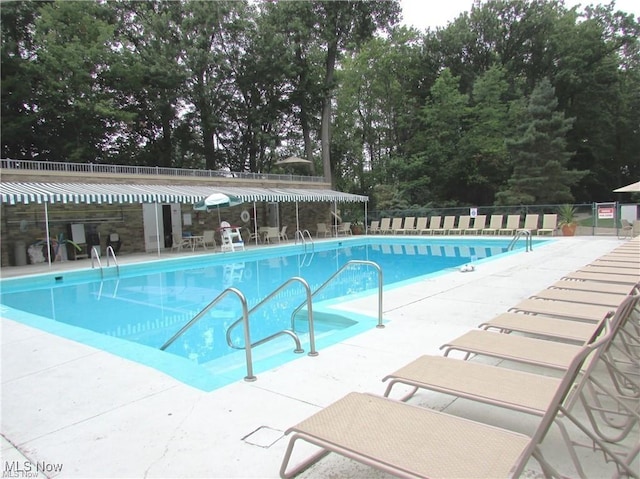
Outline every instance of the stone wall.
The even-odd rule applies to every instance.
[[[70,239],[69,224],[85,224],[85,231],[94,231],[99,234],[102,253],[106,252],[107,240],[110,233],[118,233],[122,243],[118,255],[145,252],[143,216],[141,204],[115,204],[111,205],[79,204],[54,204],[48,205],[49,233],[51,240]],[[25,249],[37,242],[46,240],[45,208],[43,204],[15,205],[2,204],[0,208],[1,228],[0,240],[1,266],[13,266],[20,264],[16,254],[16,244]],[[331,204],[326,201],[321,203],[298,203],[298,216],[301,231],[307,229],[315,238],[317,222],[331,223]],[[217,229],[219,224],[217,211],[197,212],[191,210],[191,205],[181,205],[182,213],[190,212],[192,216],[192,226],[183,226],[183,231],[189,231],[195,235],[201,235],[204,230]],[[241,219],[241,212],[246,209],[253,217],[253,203],[246,203],[235,207],[220,210],[220,218],[233,224],[242,226],[246,241],[253,226],[251,221],[245,224]],[[287,224],[287,233],[291,241],[295,238],[296,222],[296,204],[292,202],[279,203],[279,223],[281,227]],[[268,225],[268,206],[266,202],[256,202],[256,216],[259,226]]]

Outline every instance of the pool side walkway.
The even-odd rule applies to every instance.
[[[625,242],[611,237],[558,238],[531,251],[477,264],[476,271],[465,273],[456,271],[399,288],[384,289],[384,329],[373,329],[322,351],[317,358],[304,355],[288,364],[260,374],[255,382],[240,381],[212,392],[202,392],[150,368],[6,319],[1,319],[1,470],[24,471],[9,477],[114,478],[277,478],[288,439],[282,432],[351,391],[384,393],[382,377],[425,353],[440,355],[439,346],[509,308],[514,304]],[[537,420],[495,408],[424,392],[411,401],[528,433]],[[306,478],[381,478],[389,476],[332,454],[301,475]],[[542,445],[545,457],[567,477],[577,477],[556,429],[552,429]],[[590,477],[609,477],[615,470],[603,462],[602,455],[586,449],[581,452],[588,464]],[[341,305],[344,310],[377,316],[377,301],[362,299]],[[528,464],[526,478],[538,477],[539,465],[533,460]],[[6,278],[11,268],[1,272]]]

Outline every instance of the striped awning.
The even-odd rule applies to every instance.
[[[369,197],[324,189],[304,189],[201,186],[124,184],[60,183],[16,182],[1,182],[0,187],[0,203],[11,205],[37,203],[115,204],[122,203],[178,203],[193,204],[216,192],[237,197],[247,202],[259,201],[284,202],[367,202]]]

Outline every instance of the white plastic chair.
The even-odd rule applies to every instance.
[[[330,233],[327,227],[326,223],[317,223],[316,237],[320,237],[321,235],[325,237],[329,237]]]
[[[346,236],[352,234],[351,229],[351,223],[349,222],[345,222],[338,225],[337,232],[338,235],[342,235]]]
[[[215,239],[215,231],[213,230],[206,230],[204,231],[203,232],[203,245],[205,249],[209,246],[213,246],[214,250],[217,246]]]
[[[268,227],[267,226],[266,231],[264,238],[264,242],[267,243],[280,242],[280,233],[277,227]]]
[[[190,248],[191,244],[189,239],[188,238],[184,238],[181,236],[177,234],[173,234],[171,251],[177,250],[181,250],[186,247]]]

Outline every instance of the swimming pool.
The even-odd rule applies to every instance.
[[[304,278],[313,292],[350,260],[370,261],[379,265],[383,273],[385,289],[429,275],[446,273],[472,261],[483,261],[506,252],[509,239],[461,239],[363,236],[307,245],[306,251],[302,245],[254,249],[250,251],[168,259],[99,270],[87,270],[1,280],[0,304],[2,316],[111,352],[158,369],[182,381],[204,390],[211,390],[242,378],[246,372],[243,325],[229,329],[242,315],[240,300],[232,295],[226,297],[164,352],[159,349],[177,331],[228,287],[238,288],[246,297],[250,309],[292,277]],[[377,269],[356,263],[347,268],[313,299],[317,350],[321,349],[376,326],[377,318],[352,314],[347,317],[331,306],[356,296],[376,294],[378,285]],[[306,292],[300,283],[292,283],[252,313],[250,318],[252,343],[292,325],[292,314],[304,301]],[[259,372],[296,358],[291,338],[283,337],[253,349],[254,369]],[[305,314],[296,314],[294,324],[307,352],[309,344]]]

